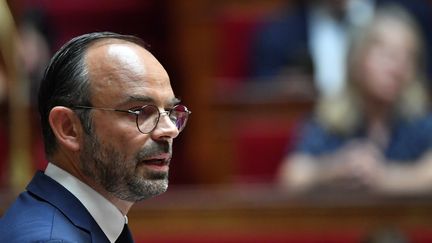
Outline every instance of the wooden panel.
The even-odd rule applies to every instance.
[[[139,237],[148,242],[202,242],[204,238],[206,242],[357,242],[376,231],[393,229],[410,238],[415,242],[430,242],[432,235],[430,228],[432,224],[432,205],[430,196],[413,198],[376,196],[358,193],[338,193],[324,192],[307,195],[297,195],[287,194],[271,186],[265,185],[245,185],[233,187],[197,188],[193,189],[175,188],[160,197],[136,204],[128,217],[133,231],[138,233]]]

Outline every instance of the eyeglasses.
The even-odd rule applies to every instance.
[[[151,133],[156,127],[160,119],[163,114],[167,114],[171,121],[177,128],[180,133],[186,125],[188,118],[191,113],[186,106],[181,105],[177,105],[170,109],[166,109],[162,112],[160,112],[159,108],[153,105],[145,105],[136,109],[124,110],[109,108],[105,108],[85,106],[73,106],[72,109],[95,109],[107,111],[111,111],[122,112],[132,114],[136,116],[136,124],[138,129],[141,133],[146,134]]]

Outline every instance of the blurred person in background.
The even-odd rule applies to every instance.
[[[314,80],[312,86],[317,90],[319,95],[328,97],[337,95],[343,90],[346,79],[346,73],[345,66],[351,33],[355,32],[365,24],[371,17],[376,8],[390,2],[400,4],[412,13],[422,28],[429,42],[432,42],[432,29],[430,24],[432,20],[432,11],[430,3],[423,0],[410,1],[406,0],[310,0],[306,1],[289,1],[289,6],[274,13],[259,27],[255,36],[252,41],[250,71],[252,78],[262,80],[279,79],[283,78],[292,83],[298,81],[302,76],[310,77],[302,80]],[[432,50],[428,49],[426,57],[432,56]],[[429,75],[432,76],[432,65],[429,65]]]
[[[185,126],[190,113],[174,95],[168,75],[162,65],[145,47],[141,40],[135,37],[106,32],[99,32],[79,36],[66,43],[52,58],[45,72],[39,91],[38,102],[46,154],[49,163],[44,172],[38,171],[26,188],[0,219],[0,242],[133,242],[127,223],[127,214],[134,203],[160,194],[167,190],[169,166],[172,154],[172,142]]]
[[[369,23],[353,37],[347,64],[348,81],[343,93],[336,97],[321,99],[317,105],[315,115],[304,125],[296,150],[286,157],[280,170],[280,183],[289,189],[302,191],[318,187],[369,190],[385,193],[420,193],[432,190],[432,116],[429,112],[429,97],[424,85],[426,81],[423,44],[419,29],[411,16],[403,9],[395,5],[388,5],[380,8]]]

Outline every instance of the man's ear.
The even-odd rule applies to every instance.
[[[66,107],[60,106],[56,106],[50,111],[49,118],[49,122],[59,144],[63,145],[66,148],[70,150],[75,152],[80,149],[80,138],[82,133],[81,124],[78,118],[74,112],[70,109]]]

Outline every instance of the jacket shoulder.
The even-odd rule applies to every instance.
[[[5,213],[4,215],[0,220],[0,242],[86,242],[91,242],[89,233],[73,224],[66,216],[55,207],[49,203],[39,198],[28,192],[23,192]]]

